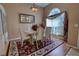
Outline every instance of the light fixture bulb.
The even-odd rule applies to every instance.
[[[34,3],[33,6],[31,8],[33,12],[37,12],[38,10],[38,9],[35,5]]]
[[[32,10],[33,12],[37,12],[39,10],[35,7],[33,7]]]

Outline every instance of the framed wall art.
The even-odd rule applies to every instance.
[[[34,23],[35,21],[35,16],[34,15],[24,14],[19,14],[19,19],[20,23]]]

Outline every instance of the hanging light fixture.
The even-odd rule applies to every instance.
[[[38,10],[39,9],[35,6],[34,2],[31,8],[31,9],[33,12],[37,12]]]

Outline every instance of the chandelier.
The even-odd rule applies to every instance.
[[[31,7],[31,9],[33,12],[37,12],[38,10],[38,9],[34,3],[33,4]]]

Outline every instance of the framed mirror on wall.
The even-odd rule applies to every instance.
[[[35,16],[34,15],[24,14],[20,13],[19,16],[19,22],[22,23],[34,23],[35,21]]]

